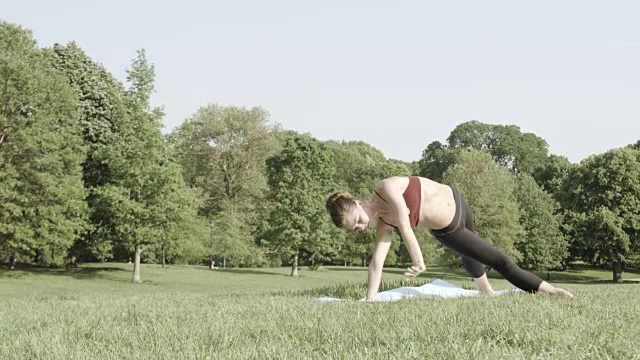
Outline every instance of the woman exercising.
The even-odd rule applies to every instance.
[[[573,297],[571,293],[563,289],[553,286],[535,275],[522,269],[502,251],[490,244],[475,233],[472,213],[455,186],[445,185],[423,177],[411,176],[409,177],[393,177],[382,180],[376,187],[370,201],[359,200],[344,192],[336,192],[327,199],[326,207],[334,223],[337,227],[352,231],[361,231],[375,226],[377,242],[368,272],[368,285],[366,300],[375,300],[380,283],[384,261],[390,247],[393,229],[398,229],[414,264],[405,274],[408,278],[413,278],[426,269],[421,251],[413,230],[416,226],[430,228],[437,241],[460,254],[466,271],[473,278],[479,292],[489,294],[494,291],[488,281],[483,264],[490,266],[515,286],[526,291]],[[381,219],[376,225],[375,218]]]

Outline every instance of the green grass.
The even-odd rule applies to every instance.
[[[553,282],[573,291],[578,296],[571,300],[542,295],[514,294],[500,296],[451,299],[414,299],[388,303],[367,303],[355,302],[321,303],[315,299],[320,296],[360,298],[365,294],[366,268],[325,267],[324,271],[301,270],[300,278],[289,278],[289,269],[229,269],[212,271],[202,267],[171,266],[165,270],[155,265],[142,265],[143,284],[130,284],[131,264],[90,264],[74,271],[42,269],[0,270],[0,359],[351,359],[355,358],[394,359],[428,358],[433,359],[640,359],[640,284],[611,284],[610,273],[593,270],[551,274]],[[473,285],[461,272],[449,272],[433,267],[419,278],[417,285],[438,277],[467,288]],[[403,269],[384,269],[385,288],[401,285]],[[510,284],[500,279],[491,279],[496,289],[511,288]],[[627,278],[639,278],[639,274],[624,273]]]

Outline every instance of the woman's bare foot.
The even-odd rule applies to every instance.
[[[545,281],[543,281],[539,287],[537,291],[542,292],[547,294],[561,296],[569,298],[573,298],[575,296],[568,291],[554,286],[550,284]]]
[[[474,278],[474,281],[479,292],[479,293],[487,295],[492,295],[493,293],[493,289],[489,282],[487,277],[485,273],[482,277],[478,278]]]
[[[573,294],[568,291],[561,288],[556,287],[556,294],[554,295],[557,295],[569,298],[573,298],[574,296]]]

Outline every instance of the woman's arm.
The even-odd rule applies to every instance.
[[[418,273],[410,274],[406,273],[404,274],[410,277],[414,277],[426,269],[424,262],[423,256],[416,237],[414,232],[411,228],[409,224],[405,226],[401,225],[399,228],[402,238],[408,250],[411,257],[413,263],[415,268],[417,268],[412,271]]]
[[[367,302],[375,300],[380,285],[384,263],[392,241],[392,228],[380,222],[378,222],[376,235],[377,241],[374,253],[368,269],[368,285],[366,297]]]
[[[416,237],[409,220],[409,211],[407,208],[406,203],[402,195],[394,186],[395,184],[386,182],[389,180],[383,180],[376,190],[382,194],[389,204],[394,215],[394,218],[397,218],[398,226],[401,236],[410,255],[414,266],[419,268],[423,272],[425,268],[423,256]]]

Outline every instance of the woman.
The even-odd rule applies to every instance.
[[[409,177],[393,177],[383,180],[377,185],[372,198],[369,202],[356,199],[344,192],[336,192],[327,199],[326,207],[335,225],[346,230],[359,231],[376,226],[377,241],[373,257],[369,266],[366,300],[375,300],[380,283],[384,261],[390,247],[393,229],[398,229],[406,245],[414,265],[404,274],[412,279],[425,270],[424,260],[413,230],[417,226],[430,228],[436,239],[445,246],[460,254],[466,271],[474,280],[480,293],[492,293],[493,289],[488,281],[483,264],[488,265],[517,287],[528,292],[541,292],[549,294],[573,297],[568,291],[553,286],[535,275],[520,268],[502,251],[496,248],[475,234],[472,214],[456,187],[442,184],[423,177],[411,176]],[[380,220],[376,225],[375,218]]]

